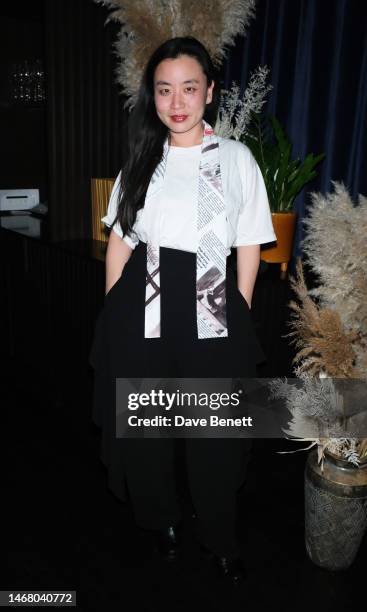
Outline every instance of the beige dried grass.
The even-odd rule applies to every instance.
[[[300,371],[316,375],[323,371],[330,376],[339,377],[367,378],[367,199],[359,194],[358,205],[354,204],[343,183],[333,182],[334,192],[323,195],[319,193],[311,193],[312,204],[309,209],[309,215],[304,221],[307,231],[303,244],[307,265],[317,277],[319,285],[310,291],[305,282],[302,261],[297,262],[296,277],[291,279],[292,287],[299,301],[291,301],[292,317],[290,324],[292,330],[290,334],[298,351],[294,361],[299,364]]]
[[[355,369],[356,353],[353,346],[359,341],[359,333],[355,331],[346,332],[338,312],[329,308],[320,308],[309,295],[305,282],[302,261],[298,259],[296,269],[296,277],[291,278],[291,285],[299,301],[292,300],[289,305],[292,311],[290,326],[292,330],[287,336],[292,338],[291,342],[298,350],[292,362],[299,364],[298,371],[307,373],[311,375],[318,375],[322,372],[327,372],[330,377],[361,377],[362,373]]]
[[[360,194],[356,207],[343,183],[333,182],[334,192],[325,196],[315,193],[311,194],[312,204],[308,216],[304,221],[308,231],[303,244],[308,266],[320,281],[316,288],[308,290],[305,280],[302,260],[297,261],[295,277],[290,278],[296,298],[289,305],[292,311],[289,336],[297,351],[294,359],[296,375],[325,376],[339,378],[367,378],[367,199]],[[323,461],[325,449],[356,464],[367,457],[367,439],[317,439],[319,463]]]
[[[309,210],[309,214],[303,221],[307,230],[303,245],[308,264],[317,276],[320,283],[315,289],[309,292],[312,296],[317,297],[321,306],[331,308],[339,313],[340,318],[346,329],[360,332],[361,337],[367,337],[367,199],[360,194],[356,206],[343,183],[333,181],[334,192],[323,195],[319,193],[311,193],[312,205]]]
[[[124,106],[131,107],[135,104],[144,68],[150,56],[162,43],[171,38],[179,36],[192,36],[198,39],[207,49],[216,67],[220,66],[227,53],[227,47],[233,45],[236,36],[245,32],[248,23],[255,13],[255,0],[133,0],[93,0],[112,10],[106,22],[113,20],[121,23],[121,29],[115,44],[115,51],[120,60],[116,73],[118,82],[122,89],[122,93],[128,98]]]

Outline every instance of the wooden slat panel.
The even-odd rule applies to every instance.
[[[91,183],[92,218],[92,227],[93,239],[103,241],[108,241],[108,236],[101,221],[101,218],[106,215],[107,208],[110,196],[114,183],[114,179],[92,178]]]

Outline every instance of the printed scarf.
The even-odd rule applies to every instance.
[[[198,248],[196,258],[196,291],[197,335],[199,339],[227,337],[226,294],[226,259],[230,251],[227,247],[226,210],[222,187],[219,153],[219,143],[211,126],[203,119],[204,130],[199,169],[198,201],[197,214]],[[147,259],[145,317],[145,338],[159,338],[161,334],[160,265],[159,260],[159,238],[147,243]],[[168,137],[164,144],[163,156],[151,179],[155,194],[162,191],[169,147]],[[156,231],[159,227],[160,216],[158,213],[155,217]],[[159,236],[157,231],[152,235]]]

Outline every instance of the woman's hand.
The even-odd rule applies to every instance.
[[[241,246],[237,247],[237,282],[238,288],[248,304],[249,308],[251,308],[252,296],[260,262],[260,245],[249,245],[247,246]]]
[[[131,255],[132,250],[128,244],[112,229],[110,233],[106,254],[106,277],[105,294],[107,294],[120,277],[124,267]]]

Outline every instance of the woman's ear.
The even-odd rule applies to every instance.
[[[208,87],[207,91],[206,104],[207,104],[211,103],[213,95],[213,90],[215,85],[215,81],[213,79],[212,82],[210,86]]]

